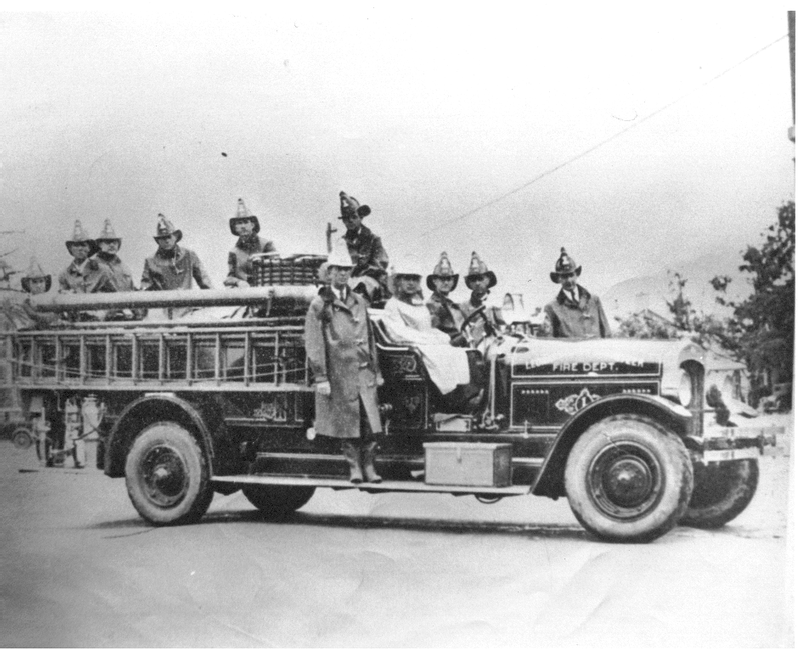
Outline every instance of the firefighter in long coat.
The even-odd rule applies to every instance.
[[[555,271],[550,273],[551,282],[560,283],[562,287],[556,298],[545,306],[545,319],[541,334],[561,338],[604,338],[610,336],[610,328],[599,297],[591,294],[583,287],[577,284],[577,278],[581,275],[582,267],[576,265],[575,261],[567,254],[565,248],[561,248],[561,253],[555,265]]]
[[[458,285],[459,275],[455,274],[446,252],[442,252],[439,261],[434,268],[432,273],[426,277],[426,285],[432,293],[426,304],[431,314],[432,325],[450,336],[451,344],[455,346],[468,346],[461,329],[464,322],[464,317],[458,304],[451,300],[448,296]]]
[[[238,198],[236,215],[229,220],[230,230],[238,239],[233,249],[228,254],[228,273],[223,285],[230,287],[247,287],[251,285],[252,281],[253,266],[251,258],[253,254],[268,253],[278,253],[272,241],[263,238],[258,235],[260,228],[258,217],[250,213],[241,198]]]
[[[311,302],[305,321],[305,344],[307,357],[314,375],[316,390],[315,400],[316,412],[315,430],[319,434],[342,439],[342,453],[349,464],[351,482],[380,482],[381,478],[375,470],[374,463],[377,447],[376,434],[382,431],[377,398],[377,387],[383,383],[379,367],[365,299],[353,291],[347,284],[353,265],[344,245],[336,246],[329,258],[326,272],[329,284],[323,287]]]
[[[389,259],[380,238],[362,223],[363,218],[371,214],[371,208],[367,205],[362,205],[353,197],[341,190],[340,195],[340,218],[344,223],[347,230],[344,237],[354,267],[351,276],[350,285],[357,292],[361,294],[372,304],[377,306],[390,297],[387,271]]]
[[[468,327],[469,335],[473,346],[477,347],[486,337],[502,333],[506,325],[500,306],[493,303],[490,297],[491,290],[497,283],[496,276],[479,257],[473,250],[464,282],[471,291],[470,298],[459,305],[465,319],[469,319],[476,312],[482,309],[481,313],[475,316]]]

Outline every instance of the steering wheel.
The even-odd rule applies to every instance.
[[[479,318],[483,318],[487,336],[492,336],[496,335],[495,328],[489,321],[486,315],[486,305],[482,305],[466,317],[460,328],[461,333],[467,342],[472,347],[474,347],[474,338],[470,330],[470,325]]]

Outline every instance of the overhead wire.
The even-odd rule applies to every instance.
[[[435,225],[419,234],[416,238],[422,238],[440,229],[469,217],[529,187],[540,180],[577,161],[609,143],[678,103],[717,80],[788,37],[787,33],[760,48],[726,69],[707,80],[701,84],[634,122],[621,130],[561,163],[541,173],[532,179],[464,213]]]

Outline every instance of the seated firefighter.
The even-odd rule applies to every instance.
[[[258,236],[260,225],[258,217],[250,213],[241,198],[238,198],[236,215],[229,220],[230,232],[238,238],[234,247],[228,254],[228,274],[224,282],[225,287],[247,287],[254,284],[254,272],[252,259],[253,255],[265,253],[278,253],[272,241]]]
[[[432,274],[428,275],[426,279],[427,287],[433,292],[426,305],[431,315],[432,325],[450,336],[451,344],[455,346],[467,346],[468,344],[462,330],[464,317],[458,304],[449,298],[449,294],[457,287],[459,275],[453,273],[453,269],[446,252],[442,252],[439,261],[434,268]]]
[[[28,269],[21,279],[21,285],[26,297],[21,301],[4,300],[3,305],[4,312],[16,330],[33,329],[45,329],[55,324],[58,320],[58,314],[39,311],[31,304],[30,297],[46,293],[50,290],[52,280],[51,275],[45,274],[35,258],[31,258],[30,264]]]
[[[73,260],[60,274],[58,279],[60,292],[85,294],[96,293],[117,292],[111,273],[106,266],[97,261],[93,256],[98,252],[99,247],[95,240],[91,239],[83,228],[80,221],[76,219],[74,227],[72,239],[66,241],[66,246]],[[68,318],[72,320],[83,321],[94,321],[106,318],[108,314],[104,311],[100,312],[79,311],[69,313]]]
[[[473,347],[479,347],[487,338],[501,334],[506,326],[501,307],[492,303],[489,297],[491,290],[497,283],[497,279],[495,275],[479,257],[474,251],[464,280],[471,293],[470,298],[459,306],[466,320],[471,321],[466,331]]]
[[[474,384],[479,382],[480,372],[476,363],[471,362],[466,350],[452,347],[449,335],[433,327],[430,312],[425,304],[420,287],[421,274],[409,266],[394,267],[390,279],[394,296],[385,305],[382,319],[387,335],[394,342],[414,345],[419,352],[431,379],[445,399],[442,405],[453,412],[476,407],[480,400],[480,388]]]
[[[344,237],[353,266],[353,270],[349,284],[358,293],[365,297],[372,306],[380,306],[389,296],[386,271],[389,260],[380,238],[367,227],[362,225],[362,219],[372,213],[369,205],[362,205],[353,197],[342,191],[340,195],[340,218],[344,223],[347,230]]]
[[[305,320],[305,347],[308,361],[313,372],[316,389],[315,400],[315,429],[317,434],[342,439],[342,451],[350,470],[350,481],[377,483],[382,481],[374,466],[377,449],[376,434],[382,431],[378,406],[377,389],[383,382],[379,367],[366,300],[348,287],[347,283],[353,264],[342,242],[329,257],[325,271],[328,282],[311,301]]]

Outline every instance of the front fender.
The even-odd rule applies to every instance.
[[[617,394],[606,397],[594,402],[577,413],[566,422],[550,449],[544,461],[542,468],[532,486],[531,493],[556,498],[566,495],[564,487],[564,472],[569,453],[580,435],[594,423],[607,417],[619,414],[632,413],[651,417],[683,436],[692,416],[686,408],[660,396],[635,394]]]
[[[213,457],[213,447],[210,431],[202,414],[196,406],[172,393],[149,393],[128,404],[117,419],[110,433],[105,466],[105,473],[110,477],[123,477],[127,453],[136,436],[139,432],[152,423],[166,419],[180,422],[188,426],[196,434],[197,440],[212,463]]]

